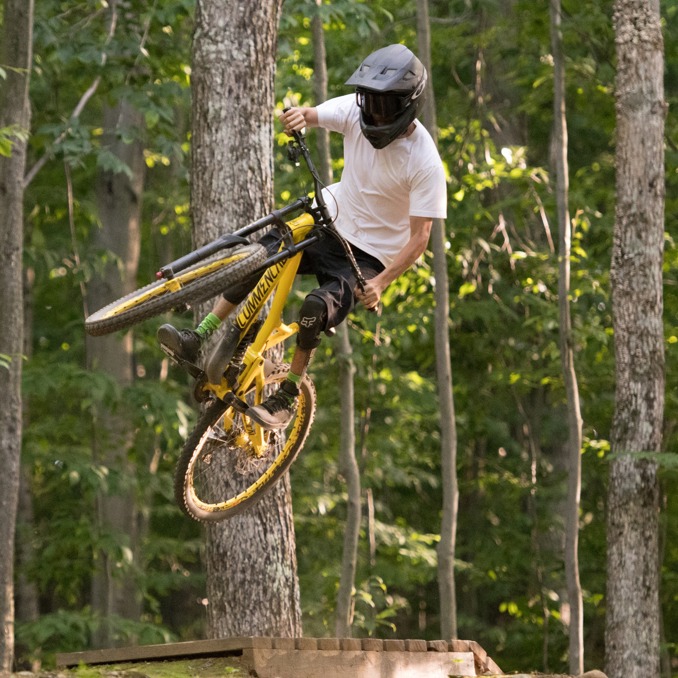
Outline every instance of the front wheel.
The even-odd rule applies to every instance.
[[[228,406],[221,400],[217,400],[205,410],[183,448],[176,468],[174,485],[176,502],[187,515],[198,521],[215,522],[236,515],[260,499],[282,477],[304,445],[314,418],[316,403],[315,389],[309,377],[303,377],[294,417],[286,431],[264,431],[247,417]],[[288,365],[278,365],[266,378],[266,384],[279,384],[287,377]],[[263,434],[264,446],[255,444],[253,440]]]
[[[133,292],[110,304],[89,316],[85,321],[85,329],[91,335],[96,336],[127,328],[139,322],[188,303],[197,303],[215,297],[229,287],[241,281],[261,266],[267,257],[267,252],[263,245],[255,243],[220,253],[184,270],[171,279],[162,279]]]

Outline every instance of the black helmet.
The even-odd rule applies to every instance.
[[[364,135],[376,149],[382,149],[405,132],[417,115],[423,101],[427,77],[426,69],[416,56],[406,47],[400,44],[393,44],[375,51],[366,58],[345,84],[356,87],[357,104],[361,110],[361,128]]]

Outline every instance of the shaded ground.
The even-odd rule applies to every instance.
[[[84,666],[67,670],[47,671],[38,673],[22,672],[12,674],[11,678],[225,678],[253,678],[248,669],[238,657],[219,657],[217,658],[199,658],[183,660],[147,662],[105,665],[94,667]],[[482,678],[572,678],[561,674],[550,674],[533,673],[529,674],[513,674],[509,676],[487,675]],[[604,674],[592,672],[581,678],[605,678]]]
[[[38,673],[23,672],[12,674],[12,678],[191,678],[195,677],[206,678],[251,678],[248,670],[238,657],[211,657],[181,660],[103,665],[94,667],[84,666],[76,668],[42,672]]]

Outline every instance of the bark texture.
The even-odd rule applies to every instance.
[[[617,57],[616,98],[617,128],[617,203],[611,272],[614,318],[616,368],[615,411],[611,439],[614,460],[611,465],[608,494],[608,572],[606,630],[606,672],[610,678],[645,678],[659,675],[658,528],[659,492],[656,461],[652,457],[661,447],[664,400],[664,363],[662,266],[664,229],[664,129],[665,107],[663,84],[664,62],[659,0],[616,0],[614,7]]]
[[[354,595],[362,512],[361,491],[361,475],[355,451],[355,425],[354,378],[355,370],[348,328],[345,322],[337,328],[337,358],[340,362],[341,418],[339,469],[346,482],[347,497],[346,520],[342,556],[341,570],[335,616],[335,637],[350,637],[354,611]]]
[[[449,291],[447,267],[445,221],[436,218],[433,224],[431,240],[434,255],[435,295],[435,340],[437,384],[440,409],[441,443],[441,464],[443,499],[440,542],[438,546],[438,586],[440,597],[440,613],[441,639],[457,639],[457,608],[455,574],[456,533],[457,529],[459,495],[457,473],[457,442],[451,358],[449,344]],[[420,58],[431,76],[430,57],[430,29],[428,0],[420,0],[417,5],[417,32]],[[429,89],[422,116],[424,123],[437,143],[437,126],[433,85],[429,82]]]
[[[139,259],[141,206],[145,173],[142,140],[124,144],[119,133],[121,129],[142,131],[143,117],[125,101],[104,110],[105,147],[131,169],[131,177],[122,172],[103,171],[97,178],[97,205],[101,226],[96,235],[97,248],[111,253],[117,258],[108,265],[102,275],[91,282],[87,291],[87,302],[92,311],[134,290]],[[99,530],[114,537],[112,542],[128,548],[131,560],[123,558],[119,549],[102,549],[96,556],[92,585],[92,607],[101,617],[103,623],[93,639],[94,647],[109,647],[116,643],[111,621],[114,616],[138,620],[142,611],[137,582],[132,575],[138,562],[140,515],[132,482],[98,493],[96,510]],[[127,459],[133,440],[132,432],[127,428],[125,416],[100,405],[93,449],[97,462],[131,479],[135,477],[134,468]],[[89,366],[109,374],[123,389],[134,380],[132,332],[116,334],[87,339],[87,358]]]
[[[579,574],[578,544],[581,477],[582,421],[577,377],[574,360],[574,341],[570,308],[571,274],[571,247],[572,231],[568,204],[569,196],[568,134],[567,129],[565,91],[565,66],[562,41],[562,8],[560,0],[550,0],[551,41],[554,63],[554,123],[553,146],[556,177],[556,196],[559,239],[559,271],[558,286],[559,326],[559,341],[562,373],[566,391],[568,432],[567,443],[567,491],[564,559],[567,585],[567,600],[569,608],[569,668],[571,673],[578,674],[583,671],[584,656],[583,643],[583,598]]]
[[[0,640],[0,675],[10,674],[14,657],[14,536],[20,479],[20,460],[22,429],[21,388],[24,331],[23,326],[23,185],[26,157],[26,142],[15,136],[11,156],[0,158],[0,477],[0,610],[2,625]],[[5,0],[0,49],[0,63],[6,71],[6,80],[0,88],[0,128],[14,126],[26,135],[30,126],[29,87],[32,59],[33,0]]]
[[[193,47],[192,88],[193,97],[191,197],[195,236],[200,244],[225,232],[231,232],[268,212],[272,204],[273,170],[272,140],[273,136],[274,82],[277,31],[282,0],[271,0],[261,3],[250,3],[245,0],[200,0],[196,7],[196,24]]]
[[[356,456],[354,381],[355,369],[348,326],[345,321],[337,329],[335,348],[336,357],[339,364],[339,385],[341,408],[339,470],[346,483],[347,500],[346,518],[339,583],[336,600],[334,629],[336,638],[350,637],[354,611],[354,595],[362,512],[360,470]],[[323,22],[320,13],[316,12],[312,19],[313,52],[314,56],[314,88],[316,104],[327,100],[328,80]],[[319,127],[314,135],[317,143],[318,169],[325,186],[332,183],[332,169],[330,149],[330,132]],[[322,0],[316,0],[317,8],[321,6]]]
[[[282,0],[254,3],[243,0],[200,0],[196,7],[192,78],[193,114],[191,203],[196,244],[202,244],[226,232],[231,232],[266,214],[272,207],[273,183],[273,156],[272,152],[275,62],[277,30]],[[230,520],[207,527],[206,557],[209,637],[265,635],[287,637],[301,635],[301,619],[289,478],[287,477],[252,509]]]

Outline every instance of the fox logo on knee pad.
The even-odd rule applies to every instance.
[[[320,335],[327,321],[327,307],[324,301],[313,294],[309,294],[304,301],[300,310],[299,317],[299,328],[298,343],[301,348],[310,350],[316,348],[320,342]]]

